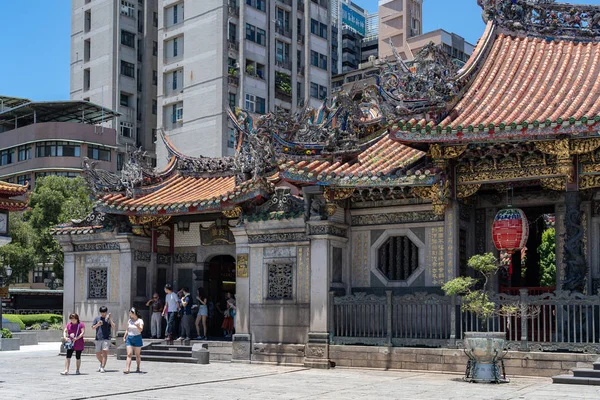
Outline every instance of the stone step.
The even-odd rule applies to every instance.
[[[158,362],[185,363],[192,363],[197,364],[197,360],[196,358],[180,356],[170,356],[154,355],[148,356],[143,354],[142,359],[143,362],[149,361]]]
[[[574,376],[577,377],[596,378],[600,378],[600,370],[590,369],[573,369],[572,371]]]
[[[304,356],[288,355],[272,354],[268,355],[264,354],[251,354],[251,362],[253,363],[274,364],[279,365],[300,366],[304,365]]]
[[[181,357],[192,357],[192,352],[190,351],[176,351],[176,352],[164,350],[157,350],[151,349],[149,350],[141,350],[142,357],[143,356],[158,356]]]
[[[176,352],[174,351],[180,352],[182,351],[187,352],[191,352],[192,350],[192,346],[172,345],[167,345],[159,344],[161,345],[154,344],[153,343],[151,347],[153,351],[154,350],[158,350]]]
[[[600,378],[578,377],[570,375],[561,375],[552,377],[553,383],[560,384],[567,384],[588,385],[595,385],[600,386]]]
[[[594,362],[593,365],[593,369],[596,370],[600,370],[600,362]]]

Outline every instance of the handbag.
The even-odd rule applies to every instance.
[[[74,346],[74,340],[67,339],[69,340],[65,341],[64,345],[63,345],[66,350],[72,350]],[[78,324],[76,333],[75,337],[75,339],[78,335],[80,324]]]

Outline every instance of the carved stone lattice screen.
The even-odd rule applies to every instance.
[[[107,298],[107,269],[101,268],[90,268],[88,271],[88,298],[100,298],[104,299]]]
[[[378,249],[378,269],[385,275],[388,280],[397,281],[407,280],[417,269],[419,265],[418,247],[406,236],[395,236],[387,239]]]
[[[292,264],[267,264],[268,272],[268,292],[267,299],[292,299],[293,293],[293,268]]]

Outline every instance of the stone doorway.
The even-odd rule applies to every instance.
[[[223,321],[223,312],[226,308],[226,293],[229,292],[235,295],[236,291],[236,271],[235,258],[229,255],[219,255],[210,259],[208,263],[208,279],[206,292],[209,302],[209,316],[212,316],[209,321],[209,332],[214,336],[220,337],[222,334],[221,325]]]

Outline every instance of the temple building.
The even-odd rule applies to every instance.
[[[459,71],[441,48],[425,45],[409,69],[398,54],[396,62],[381,61],[379,77],[366,85],[357,84],[318,109],[307,107],[291,115],[280,110],[258,117],[239,109],[230,110],[229,116],[237,131],[236,156],[219,158],[191,158],[161,135],[171,160],[161,172],[144,165],[142,151],[135,152],[119,177],[91,166],[85,174],[97,200],[95,211],[84,221],[56,228],[55,232],[65,252],[64,313],[78,312],[84,322],[91,321],[99,305],[107,305],[124,325],[127,307],[142,306],[153,291],[161,292],[165,283],[204,289],[215,302],[230,290],[237,298],[236,330],[233,340],[233,360],[248,362],[279,351],[276,344],[294,345],[305,366],[329,367],[331,346],[351,343],[432,346],[455,344],[466,327],[452,303],[442,298],[440,287],[451,278],[467,274],[466,261],[472,255],[495,251],[491,229],[495,214],[508,206],[520,207],[528,218],[530,234],[524,251],[512,255],[513,272],[497,275],[495,286],[508,296],[535,290],[560,305],[563,289],[586,296],[596,293],[599,281],[600,189],[600,7],[558,4],[552,2],[479,0],[487,26],[467,64]],[[551,349],[557,340],[576,346],[557,326],[540,329],[523,323],[514,336],[533,335],[528,344]],[[551,226],[555,228],[555,277],[542,283],[539,250],[544,232]],[[408,297],[414,308],[431,304],[429,296],[437,296],[435,311],[421,313],[401,308]],[[585,351],[598,351],[597,329],[588,333]]]

